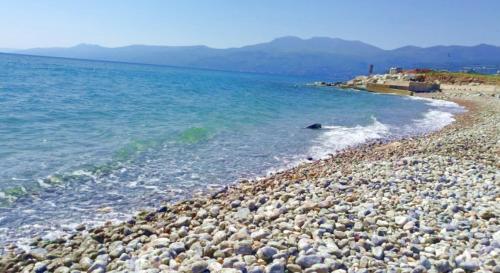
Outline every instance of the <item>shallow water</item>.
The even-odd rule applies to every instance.
[[[139,209],[157,207],[160,203],[176,200],[210,189],[216,189],[240,179],[256,177],[277,169],[294,165],[308,157],[318,159],[343,148],[373,139],[397,137],[436,130],[453,121],[453,114],[462,110],[452,103],[331,88],[306,87],[307,79],[117,63],[86,61],[0,54],[0,243],[13,242],[36,235],[52,236],[83,222],[93,224],[108,220],[124,220]],[[305,126],[319,122],[326,127],[322,130],[306,130]]]

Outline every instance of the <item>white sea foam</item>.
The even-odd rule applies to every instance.
[[[437,110],[436,109],[450,110],[449,107],[453,107],[457,111],[462,109],[459,105],[452,102],[449,103],[445,101],[425,99],[437,108],[432,109],[425,113],[422,118],[413,120],[413,122],[401,128],[394,128],[386,124],[380,122],[374,117],[372,117],[373,122],[366,126],[359,125],[354,127],[336,126],[323,126],[322,132],[318,138],[314,141],[314,145],[310,148],[307,155],[315,159],[322,159],[343,149],[365,143],[371,140],[408,135],[413,135],[436,131],[454,122],[455,118],[452,112]],[[281,159],[282,165],[278,168],[271,168],[266,173],[267,175],[289,169],[307,161],[303,155],[287,160]]]
[[[426,98],[414,96],[408,96],[407,98],[411,100],[416,100],[425,101],[427,105],[435,107],[448,107],[452,108],[463,109],[460,105],[454,102],[450,101],[436,99]]]
[[[432,106],[439,107],[449,107],[458,108],[462,108],[461,106],[454,102],[450,101],[440,100],[430,99],[428,104]]]
[[[418,132],[426,132],[435,131],[440,129],[450,124],[455,121],[455,119],[452,113],[438,110],[430,110],[425,113],[423,118],[415,120],[415,121],[411,128],[412,128]]]
[[[455,121],[454,114],[466,111],[466,109],[458,104],[454,102],[450,101],[427,98],[419,97],[414,97],[412,96],[407,99],[424,101],[428,106],[434,107],[424,114],[424,117],[420,119],[414,120],[414,124],[407,126],[407,130],[412,133],[418,133],[435,131],[440,129],[450,124]]]
[[[48,232],[42,236],[42,239],[50,241],[53,241],[59,238],[61,238],[68,234],[67,233],[63,231],[59,230],[56,229]]]
[[[364,143],[370,140],[384,138],[389,136],[390,129],[389,126],[380,122],[374,117],[372,117],[373,122],[365,127],[360,125],[352,127],[336,126],[324,126],[322,127],[320,136],[314,140],[314,144],[308,151],[307,155],[300,155],[290,158],[274,158],[283,163],[278,167],[268,169],[265,176],[257,177],[257,180],[262,179],[269,175],[287,170],[309,161],[304,157],[312,157],[314,160],[326,158],[331,154],[334,154],[343,149]]]
[[[92,173],[91,172],[84,170],[76,170],[75,172],[74,170],[72,174],[76,176],[88,176],[95,179],[97,177]]]
[[[40,187],[44,188],[48,188],[52,186],[51,185],[46,183],[45,183],[43,179],[37,179],[37,183],[38,183]]]
[[[311,156],[316,159],[328,157],[327,156],[340,150],[366,142],[370,140],[387,137],[389,133],[389,126],[378,121],[376,118],[372,117],[372,124],[365,126],[343,127],[345,126],[324,126],[324,132],[316,139],[315,144],[309,151]]]
[[[29,241],[26,239],[24,239],[23,241],[22,239],[22,243],[20,239],[19,242],[15,245],[19,248],[28,253],[31,252],[31,246],[29,245]]]
[[[27,181],[30,179],[26,179],[13,177],[11,179],[14,181]]]

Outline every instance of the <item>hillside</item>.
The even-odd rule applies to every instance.
[[[415,67],[425,67],[443,69],[457,69],[469,65],[486,65],[500,67],[500,47],[482,44],[475,46],[439,46],[424,48],[412,46],[408,46],[392,50],[386,50],[358,41],[350,41],[337,38],[316,37],[309,39],[303,39],[289,36],[276,39],[270,42],[246,46],[238,48],[216,49],[203,46],[158,46],[136,45],[113,48],[102,47],[97,45],[82,44],[68,48],[38,48],[15,51],[13,53],[58,57],[113,61],[140,63],[186,67],[214,69],[233,71],[317,77],[340,78],[348,78],[358,74],[365,74],[369,64],[375,64],[375,72],[383,72],[392,66]]]

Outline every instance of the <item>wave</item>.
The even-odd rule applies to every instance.
[[[77,183],[81,182],[86,179],[97,179],[97,175],[99,175],[100,168],[96,167],[93,173],[88,170],[78,170],[68,173],[61,174],[57,173],[50,175],[45,178],[40,178],[36,180],[36,183],[19,186],[8,187],[0,190],[0,208],[8,207],[20,198],[30,196],[44,190],[48,189],[52,187],[66,187],[70,183]]]
[[[274,167],[270,168],[265,172],[266,176],[261,176],[257,177],[257,180],[263,179],[267,176],[284,171],[309,161],[306,158],[317,160],[326,158],[330,155],[340,151],[346,148],[355,146],[372,140],[390,137],[390,126],[382,123],[372,116],[372,123],[365,126],[358,125],[353,127],[337,126],[323,126],[322,133],[313,142],[313,146],[310,147],[306,155],[298,155],[291,158],[274,158],[282,163],[279,167]]]
[[[467,111],[465,108],[454,102],[450,101],[412,96],[407,99],[413,100],[424,101],[427,105],[433,107],[423,114],[423,118],[414,120],[414,124],[406,126],[406,130],[411,134],[415,134],[426,133],[438,130],[450,124],[455,121],[454,114],[461,113]]]
[[[370,140],[383,138],[388,136],[391,128],[387,125],[380,122],[374,117],[371,118],[373,122],[369,125],[365,126],[346,127],[342,126],[324,126],[325,130],[315,141],[315,145],[309,149],[309,155],[316,159],[324,158],[331,154],[346,148],[354,146],[366,142]]]
[[[423,114],[423,117],[419,119],[414,119],[411,123],[398,128],[397,127],[382,123],[372,116],[372,123],[366,126],[359,125],[354,127],[334,126],[323,126],[324,130],[318,138],[314,141],[314,145],[308,150],[308,157],[315,159],[322,159],[341,150],[374,140],[378,139],[399,138],[410,135],[418,135],[439,130],[455,121],[454,114],[465,111],[465,108],[454,102],[441,100],[417,97],[407,97],[412,100],[421,100],[433,108]],[[288,163],[285,168],[281,168],[281,170],[305,161],[304,159],[298,159],[292,164]]]
[[[410,124],[399,126],[385,124],[372,117],[372,122],[366,125],[349,126],[324,126],[322,130],[315,131],[316,138],[312,140],[312,147],[306,147],[297,154],[291,156],[287,155],[275,156],[276,163],[281,167],[268,170],[267,175],[282,170],[288,169],[306,161],[307,156],[316,159],[322,159],[343,149],[378,139],[386,139],[408,135],[415,135],[426,132],[438,130],[454,121],[453,112],[461,107],[458,104],[428,99],[422,99],[431,106],[429,111],[425,112],[421,118],[410,121]],[[0,193],[0,207],[9,205],[20,197],[48,187],[70,187],[72,183],[78,183],[79,187],[92,187],[101,181],[108,183],[124,182],[121,186],[132,188],[141,187],[149,190],[151,194],[155,193],[159,195],[168,192],[174,193],[174,187],[163,190],[154,184],[143,183],[146,178],[141,174],[136,178],[124,173],[123,180],[118,179],[121,175],[122,170],[130,167],[136,161],[148,163],[143,156],[136,160],[142,154],[152,150],[160,149],[170,139],[166,137],[158,140],[140,140],[132,141],[116,152],[110,162],[94,166],[85,166],[80,169],[62,175],[56,174],[40,180],[33,188],[13,188]],[[174,135],[172,141],[183,144],[192,145],[210,140],[215,134],[213,127],[190,127]],[[95,221],[96,225],[102,221],[122,219],[129,216],[126,212],[118,211],[101,216]],[[86,214],[82,208],[76,207],[71,207],[71,213],[78,213]],[[91,223],[83,216],[82,221],[86,223]],[[40,227],[40,235],[45,232],[44,228]],[[6,241],[2,236],[0,231],[0,241]],[[182,196],[182,189],[179,194],[174,195],[178,197]],[[199,180],[199,177],[191,177],[192,180]],[[255,178],[253,173],[248,179]],[[94,207],[86,209],[94,211]],[[143,167],[135,165],[136,169]],[[135,207],[129,211],[134,211]]]
[[[424,117],[422,119],[418,119],[414,120],[414,124],[406,126],[408,130],[413,131],[413,133],[427,133],[432,131],[436,131],[454,122],[455,120],[453,113],[437,110],[429,110],[428,112],[424,113]]]
[[[8,188],[2,190],[1,192],[0,190],[0,208],[5,207],[6,207],[12,203],[19,198],[28,194],[28,190],[23,186],[16,186]]]
[[[422,118],[413,120],[412,123],[399,128],[379,122],[375,117],[372,117],[373,122],[369,125],[365,126],[346,127],[342,126],[324,126],[325,130],[315,141],[315,145],[309,149],[309,155],[315,159],[321,159],[346,148],[355,146],[373,140],[379,139],[398,138],[410,135],[417,135],[437,131],[454,122],[454,112],[431,109],[424,113]],[[461,107],[457,104],[452,106],[449,103],[449,107]],[[441,102],[432,102],[437,105]]]
[[[435,107],[444,107],[451,108],[464,109],[460,105],[454,102],[450,101],[435,99],[420,97],[412,96],[408,96],[407,99],[412,100],[414,100],[425,101],[427,105]]]
[[[145,139],[133,139],[115,151],[112,155],[109,161],[98,164],[84,164],[76,167],[72,170],[67,170],[59,171],[42,178],[37,178],[34,183],[0,189],[0,208],[5,208],[10,206],[19,199],[23,197],[28,197],[41,191],[54,187],[63,187],[68,188],[88,182],[97,183],[106,178],[119,176],[121,170],[135,164],[136,160],[149,151],[159,150],[168,142],[172,140],[170,136],[162,136],[164,137]],[[209,140],[215,136],[215,132],[212,128],[198,127],[192,127],[180,132],[175,140],[179,143],[183,144],[190,145]]]

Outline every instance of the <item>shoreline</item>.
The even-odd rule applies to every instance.
[[[71,272],[75,271],[102,272],[120,272],[146,270],[145,272],[218,272],[258,272],[356,272],[360,270],[403,268],[403,272],[435,270],[441,272],[456,270],[500,269],[483,256],[462,250],[453,252],[453,260],[448,253],[434,246],[421,246],[417,243],[408,249],[400,240],[407,244],[421,239],[442,242],[441,236],[458,239],[463,227],[451,228],[445,236],[439,230],[446,230],[451,221],[441,225],[426,219],[420,204],[414,209],[408,208],[405,201],[400,208],[396,199],[408,199],[409,203],[432,196],[432,191],[440,191],[453,181],[460,184],[461,180],[448,178],[449,168],[468,177],[455,167],[457,161],[475,161],[479,156],[478,166],[487,165],[486,175],[498,168],[494,163],[498,158],[498,147],[487,156],[462,153],[460,149],[476,149],[463,141],[453,142],[453,136],[477,126],[478,121],[483,122],[487,111],[495,122],[498,118],[498,100],[494,98],[472,97],[467,93],[446,93],[429,95],[454,101],[467,108],[467,112],[454,115],[455,121],[436,132],[387,142],[377,141],[345,149],[331,157],[310,162],[255,180],[245,180],[231,185],[209,197],[193,198],[160,208],[155,212],[142,212],[126,223],[104,226],[87,230],[83,226],[67,240],[62,239],[55,242],[35,241],[30,254],[14,248],[0,259],[0,272]],[[498,206],[486,209],[487,226],[498,227]],[[500,244],[500,233],[483,233],[477,241],[490,238],[489,246]],[[428,178],[407,180],[406,176],[397,176],[399,171],[404,170],[406,175],[420,178],[422,169],[432,170]],[[419,159],[413,164],[413,157],[424,157],[437,162],[438,166],[430,166]],[[374,199],[371,194],[397,207],[393,209]],[[499,193],[494,175],[491,180],[493,191]],[[453,208],[451,212],[458,214],[468,209]],[[424,188],[427,195],[418,195],[420,186]],[[497,247],[491,258],[498,258],[499,252]],[[468,141],[474,141],[474,130],[471,131]],[[478,136],[478,143],[489,141]],[[442,248],[455,249],[453,243]],[[462,257],[463,262],[456,262],[456,257]],[[406,261],[406,266],[401,266],[401,258]],[[498,125],[492,124],[493,129],[498,131]],[[499,137],[492,133],[493,142]],[[391,192],[392,196],[385,196],[385,191]]]
[[[162,194],[163,200],[156,198],[157,202],[146,200],[138,202],[124,210],[115,206],[114,202],[109,202],[105,205],[93,207],[80,215],[77,213],[83,211],[76,201],[74,208],[59,210],[54,217],[54,221],[48,222],[50,217],[45,218],[43,211],[36,210],[36,204],[32,211],[30,205],[24,206],[25,210],[17,209],[19,216],[14,218],[7,215],[6,219],[12,218],[22,219],[23,211],[28,211],[32,215],[38,215],[38,218],[43,220],[31,222],[29,217],[19,225],[14,224],[8,220],[0,233],[0,245],[8,246],[14,244],[21,248],[29,249],[30,239],[40,237],[47,240],[52,240],[58,237],[67,237],[75,232],[75,227],[82,224],[89,228],[99,227],[109,222],[116,224],[127,221],[141,211],[149,211],[154,210],[161,204],[172,204],[182,200],[207,195],[244,180],[257,181],[279,172],[320,159],[327,158],[339,147],[355,147],[369,143],[384,143],[408,137],[421,135],[443,127],[454,119],[448,120],[439,115],[427,115],[433,112],[430,107],[427,111],[418,112],[424,115],[408,121],[419,126],[416,130],[402,128],[413,128],[405,124],[400,127],[379,122],[374,116],[371,117],[372,123],[341,126],[326,126],[323,131],[308,131],[315,135],[311,139],[311,144],[306,146],[307,151],[301,154],[291,154],[292,160],[281,160],[275,166],[271,166],[253,174],[240,177],[227,183],[211,184],[192,186],[190,191],[174,194],[175,188]],[[45,180],[39,180],[40,188],[27,188],[23,195],[15,197],[21,199],[35,195],[46,190],[50,191],[52,187],[56,188],[70,180],[72,175],[99,178],[99,173],[86,168],[79,167],[72,170],[53,175],[46,176]],[[444,101],[435,100],[436,104],[429,101],[423,101],[442,114],[461,112],[461,107],[453,103],[449,106],[455,110],[445,109],[441,110],[442,103],[448,104]],[[391,132],[393,127],[406,131],[405,135]],[[40,194],[39,198],[45,203],[45,208],[53,205]],[[8,204],[15,208],[15,199]],[[339,136],[335,135],[335,131],[344,131]],[[113,163],[100,165],[113,167]],[[0,247],[0,257],[3,253],[3,247]],[[343,139],[340,144],[334,139]],[[328,135],[330,129],[334,135]],[[345,137],[345,135],[353,136],[355,138]],[[70,217],[62,217],[58,215],[67,215]],[[70,212],[76,210],[76,215]],[[387,96],[377,96],[383,98]],[[95,211],[96,215],[92,215]]]

